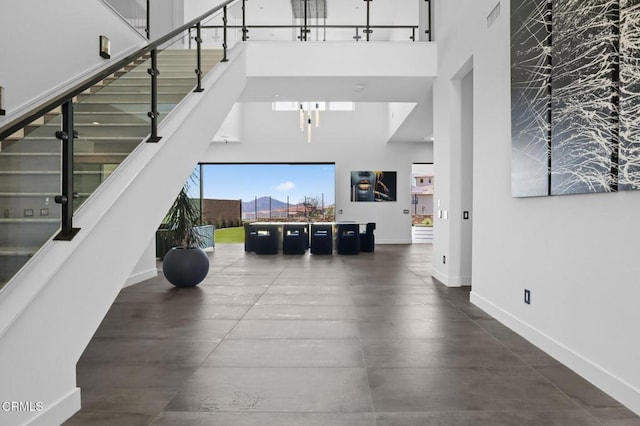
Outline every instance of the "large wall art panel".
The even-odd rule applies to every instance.
[[[546,25],[545,18],[547,11],[547,0],[511,0],[511,71],[512,165],[512,196],[517,197],[542,196],[549,195],[549,126],[548,111],[550,99],[548,88],[550,74],[547,62],[549,51],[549,32]]]
[[[621,85],[620,108],[620,132],[619,155],[619,190],[640,189],[640,0],[622,0],[620,14],[620,79]]]
[[[551,164],[551,194],[564,194],[606,192],[612,190],[612,153],[615,137],[612,115],[617,117],[617,113],[612,113],[613,68],[617,54],[615,48],[617,41],[610,18],[610,8],[616,7],[617,0],[554,0],[553,5],[552,129]]]

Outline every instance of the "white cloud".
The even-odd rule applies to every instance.
[[[287,182],[283,182],[276,186],[275,189],[282,192],[291,190],[295,188],[295,184],[294,183],[290,181],[285,181]]]

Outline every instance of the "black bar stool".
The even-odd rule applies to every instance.
[[[333,226],[329,224],[311,224],[311,254],[332,254],[333,250]]]
[[[309,244],[308,225],[304,224],[287,224],[283,226],[283,254],[305,254]]]
[[[353,223],[355,224],[337,224],[337,250],[338,254],[347,255],[355,255],[360,253],[360,247],[359,224]]]
[[[366,224],[366,232],[360,232],[360,252],[373,252],[375,248],[375,240],[374,231],[376,227],[376,224],[372,222]]]
[[[256,254],[277,254],[279,250],[279,232],[277,226],[269,225],[255,225],[256,237]]]
[[[255,225],[251,225],[248,223],[243,223],[244,231],[244,248],[246,252],[256,252],[256,239],[257,239],[256,235]]]

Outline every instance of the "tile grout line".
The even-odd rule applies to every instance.
[[[199,369],[204,368],[203,366],[220,345],[224,342],[227,337],[238,325],[245,317],[248,313],[257,303],[260,299],[268,290],[276,279],[281,275],[282,271],[280,271],[269,285],[267,285],[265,289],[256,299],[246,312],[237,320],[235,325],[217,342],[211,351],[206,355],[201,363],[197,366],[192,374],[187,378],[186,378],[181,387],[176,394],[177,396],[186,384],[186,382],[194,376]],[[156,415],[149,424],[151,425],[162,413],[166,412],[166,408],[171,402],[172,398],[167,403]],[[239,258],[234,261],[224,266],[220,271],[221,272],[239,262],[243,259]]]
[[[378,421],[372,395],[370,379],[365,356],[364,351],[359,323],[359,319],[356,314],[354,319],[358,332],[358,342],[362,359],[363,367],[365,375],[368,393],[369,400],[371,405],[371,410],[373,421],[374,426],[378,426]],[[356,312],[356,306],[353,299],[353,291],[348,291],[351,299],[351,307],[355,315]],[[349,268],[346,268],[347,276],[347,288],[350,290],[351,286],[351,278],[349,272]],[[346,266],[346,262],[347,263],[345,259],[341,259]]]
[[[202,368],[207,359],[213,354],[220,344],[224,342],[227,338],[240,323],[255,306],[258,302],[267,292],[282,273],[282,269],[265,288],[263,292],[258,295],[256,299],[242,316],[237,320],[235,325],[220,339],[220,341],[208,355],[198,368]],[[240,262],[240,258],[223,268],[223,270],[231,266],[236,263]]]

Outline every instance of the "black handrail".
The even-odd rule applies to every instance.
[[[0,141],[15,133],[53,109],[63,104],[96,84],[132,62],[169,41],[178,35],[194,26],[237,0],[228,0],[221,4],[163,36],[149,43],[148,44],[82,81],[54,97],[48,101],[32,109],[21,116],[0,128]]]

